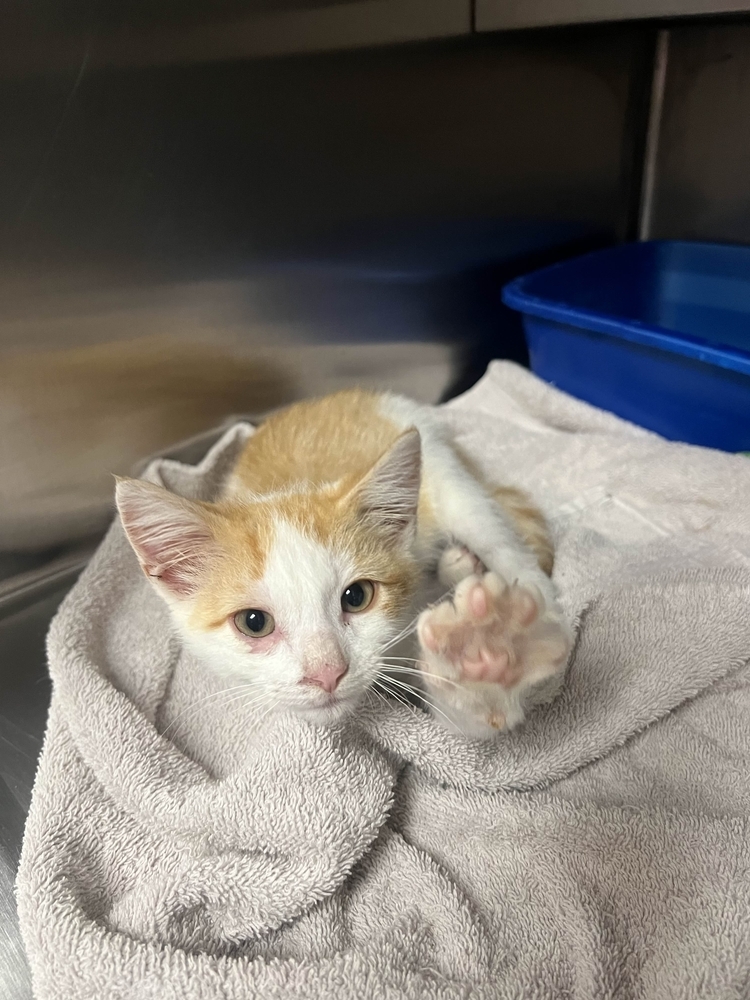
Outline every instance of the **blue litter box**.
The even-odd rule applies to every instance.
[[[689,242],[657,241],[625,245],[597,252],[537,271],[510,283],[502,290],[505,304],[522,313],[532,368],[537,375],[571,394],[672,439],[729,451],[750,451],[750,248]]]

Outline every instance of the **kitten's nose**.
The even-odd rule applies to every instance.
[[[325,664],[305,674],[301,683],[321,688],[328,693],[333,693],[342,679],[348,671],[348,665],[342,662]]]

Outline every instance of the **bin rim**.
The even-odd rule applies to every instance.
[[[696,360],[750,376],[750,353],[737,347],[712,343],[692,334],[674,332],[658,325],[580,307],[532,293],[528,289],[529,284],[548,274],[564,269],[572,269],[583,260],[606,255],[617,256],[626,248],[637,246],[663,246],[726,247],[731,245],[692,241],[651,241],[641,244],[625,244],[596,251],[551,265],[515,279],[502,288],[501,297],[505,305],[524,314],[579,328]],[[748,252],[748,248],[736,246],[737,250]]]

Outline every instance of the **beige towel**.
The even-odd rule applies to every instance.
[[[49,636],[49,660],[55,691],[18,876],[19,909],[37,997],[70,1000],[243,1000],[247,998],[746,997],[750,989],[750,668],[750,459],[668,443],[565,396],[509,363],[496,363],[476,388],[440,411],[463,445],[491,477],[529,488],[550,515],[559,545],[556,574],[580,635],[561,697],[491,745],[469,742],[401,706],[373,702],[343,729],[316,729],[290,716],[258,718],[242,704],[217,697],[219,686],[193,665],[172,639],[165,610],[142,576],[117,523],[60,610]],[[184,495],[210,497],[251,428],[237,424],[195,469],[163,460],[148,475]]]

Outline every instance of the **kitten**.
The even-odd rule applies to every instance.
[[[493,495],[445,436],[431,410],[402,397],[352,390],[293,406],[270,417],[249,441],[219,499],[213,503],[188,501],[144,481],[119,479],[116,494],[121,521],[144,571],[169,606],[183,642],[205,666],[275,696],[282,706],[318,723],[333,723],[351,711],[376,683],[388,687],[384,654],[398,639],[407,616],[422,602],[431,576],[454,593],[421,611],[416,630],[417,672],[437,719],[473,738],[489,737],[522,721],[527,705],[552,695],[560,685],[573,637],[559,605],[549,575],[552,553],[541,515],[515,490],[503,487]]]

